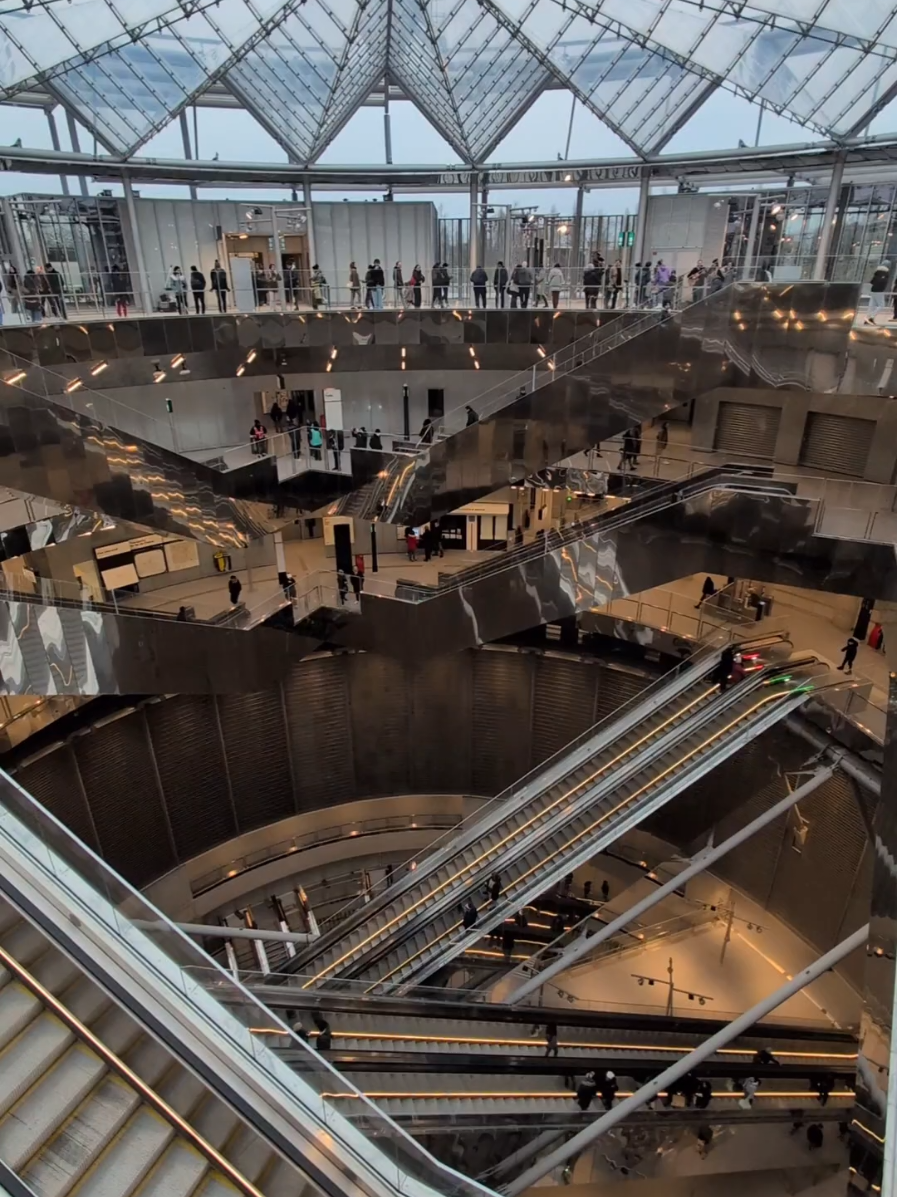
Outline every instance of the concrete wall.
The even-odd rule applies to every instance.
[[[114,389],[115,402],[131,412],[115,407],[114,420],[117,426],[128,423],[122,430],[185,453],[230,447],[247,442],[250,425],[257,414],[255,395],[276,390],[277,383],[275,375],[200,381],[177,381]],[[314,389],[318,414],[323,414],[323,387],[337,387],[342,394],[344,428],[364,425],[369,431],[378,426],[384,433],[403,433],[402,384],[407,381],[409,388],[411,432],[416,434],[427,414],[428,388],[443,388],[446,410],[466,404],[491,387],[505,382],[515,371],[415,371],[404,374],[394,371],[285,375],[287,389]],[[75,393],[65,398],[68,405],[91,416],[90,399]],[[172,401],[174,410],[169,418],[165,405],[166,398]],[[170,437],[173,424],[175,441]]]
[[[722,253],[728,209],[725,202],[715,207],[717,196],[693,195],[655,195],[649,199],[645,239],[645,249],[652,259],[661,258],[681,275],[685,273],[702,257],[706,265],[715,257],[720,257]]]
[[[700,448],[713,448],[721,402],[731,401],[781,409],[781,417],[774,456],[777,463],[784,465],[797,465],[809,412],[819,412],[876,421],[877,426],[864,475],[866,480],[890,483],[897,472],[897,399],[886,396],[810,392],[795,390],[762,390],[717,388],[696,398],[694,405],[692,444]],[[751,447],[745,446],[746,454]]]
[[[389,277],[393,263],[399,258],[409,273],[416,261],[422,264],[427,276],[435,249],[436,210],[431,202],[384,202],[313,203],[314,252],[331,287],[347,287],[349,261],[355,260],[362,275],[370,261],[379,256]],[[219,227],[223,235],[239,232],[245,223],[247,210],[253,206],[253,200],[235,201],[139,199],[135,201],[138,228],[153,298],[161,291],[172,266],[180,265],[185,272],[194,264],[208,276],[217,257],[226,265],[224,247],[217,237]],[[136,274],[138,264],[127,206],[121,201],[120,213],[131,270]],[[298,205],[289,203],[274,205],[285,210],[295,210]],[[266,231],[268,224],[263,217],[256,223]]]

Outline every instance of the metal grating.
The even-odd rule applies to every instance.
[[[736,402],[720,401],[714,445],[716,450],[774,458],[782,410],[778,407]]]
[[[394,794],[409,790],[409,754],[415,748],[409,741],[409,686],[404,667],[400,662],[362,652],[347,658],[350,714],[358,796]]]
[[[409,684],[411,692],[411,716],[408,743],[410,779],[413,790],[422,793],[469,793],[471,788],[471,718],[473,653],[461,653],[434,658],[409,671]]]
[[[593,722],[596,680],[599,675],[599,669],[578,661],[568,661],[557,658],[538,657],[535,671],[530,765],[534,767],[559,750],[590,727]]]
[[[219,735],[213,697],[207,696],[179,696],[146,706],[145,711],[178,858],[183,862],[238,833],[228,788],[224,756]]]
[[[146,723],[140,711],[113,721],[79,739],[75,747],[77,762],[90,803],[103,858],[135,886],[148,884],[175,866],[176,861],[149,748]]]
[[[71,745],[64,745],[16,772],[15,779],[23,788],[60,820],[80,839],[95,851],[99,849],[90,816],[77,775],[77,767]]]
[[[279,689],[244,695],[219,696],[217,700],[226,757],[239,829],[245,831],[294,814],[295,808],[285,739],[286,733]]]
[[[473,792],[490,796],[499,792],[528,771],[530,755],[528,740],[531,726],[533,658],[505,652],[483,651],[473,657],[473,681],[472,774]]]
[[[356,792],[346,673],[347,658],[323,658],[298,665],[283,684],[283,693],[296,783],[297,807],[300,811],[317,809],[351,800]]]
[[[800,464],[827,471],[861,477],[865,475],[866,465],[876,429],[876,421],[818,412],[809,412],[807,419],[799,459]]]

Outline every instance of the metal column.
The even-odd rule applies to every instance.
[[[573,224],[573,230],[571,242],[571,258],[569,265],[570,269],[578,273],[581,266],[580,259],[582,244],[582,231],[583,211],[585,188],[581,183],[577,190]],[[570,294],[572,298],[575,283],[571,278],[570,283]]]
[[[53,110],[48,108],[46,111],[46,116],[49,128],[53,149],[58,152],[61,150],[61,146],[57,127]],[[68,178],[64,175],[60,173],[60,183],[62,191],[65,196],[69,196],[70,192]]]
[[[870,929],[867,924],[762,1000],[661,1073],[569,1140],[564,1145],[540,1160],[502,1190],[509,1197],[515,1197],[544,1177],[556,1167],[582,1152],[600,1137],[665,1089],[668,1084],[681,1078],[730,1042],[747,1031],[759,1020],[838,964],[851,953],[865,944]]]
[[[749,281],[754,273],[754,260],[756,253],[761,198],[758,193],[754,200],[749,228],[747,248],[743,265],[742,276],[743,280]]]
[[[825,280],[827,262],[830,252],[839,195],[842,183],[845,161],[845,152],[840,152],[835,159],[828,195],[826,201],[823,220],[814,268],[813,278],[817,280]]]
[[[478,264],[478,223],[479,179],[475,173],[471,176],[470,187],[469,230],[468,234],[469,250],[469,269],[472,273]],[[466,284],[462,290],[466,290]]]
[[[385,86],[384,109],[384,137],[385,159],[386,164],[392,164],[391,122],[389,104],[389,85],[387,80]]]
[[[73,151],[80,154],[80,146],[75,119],[71,112],[66,109],[66,115],[68,130]],[[81,195],[86,198],[89,194],[86,179],[83,175],[79,175],[79,182]]]
[[[639,199],[633,255],[635,261],[641,263],[644,259],[648,209],[650,194],[650,177],[645,167],[640,179]]]
[[[152,296],[146,269],[132,185],[130,178],[126,176],[123,181],[127,209],[136,259],[136,265],[138,276],[138,290],[144,312],[148,313],[153,310]]]
[[[179,116],[185,159],[189,161],[193,159],[193,154],[191,148],[188,124],[186,111],[182,110]],[[191,200],[197,201],[197,190],[195,186],[191,184],[189,188]]]
[[[831,777],[835,767],[831,765],[818,770],[810,779],[745,827],[719,845],[699,854],[685,869],[663,885],[653,890],[644,898],[590,936],[583,935],[571,943],[546,967],[511,992],[504,1000],[506,1004],[513,1006],[559,973],[564,971],[653,906],[680,888],[687,881],[696,876],[803,799]]]
[[[310,266],[317,265],[312,202],[312,186],[308,180],[303,180],[303,201],[306,211],[307,240]]]
[[[0,213],[6,226],[13,262],[20,276],[24,275],[30,264],[26,261],[18,226],[11,201],[5,197],[0,200]]]
[[[283,275],[283,256],[281,250],[280,237],[277,219],[276,207],[272,205],[270,210],[271,218],[272,242],[275,268],[278,280],[278,294],[282,312],[286,310],[286,304],[285,287]]]

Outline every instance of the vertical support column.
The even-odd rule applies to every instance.
[[[389,104],[389,84],[387,79],[384,83],[385,90],[384,101],[384,136],[385,158],[386,165],[392,164],[391,122]]]
[[[53,110],[49,108],[46,111],[46,116],[51,138],[51,141],[54,151],[60,152],[61,146],[57,127]],[[62,192],[65,196],[69,196],[70,192],[68,179],[64,174],[60,174],[60,183]]]
[[[30,264],[26,260],[16,220],[11,201],[5,197],[0,200],[0,211],[6,228],[13,261],[20,276],[24,275]]]
[[[138,277],[138,290],[144,312],[151,312],[153,307],[149,282],[147,274],[132,185],[130,177],[124,176],[123,183],[126,203],[136,259],[136,266]]]
[[[194,157],[191,148],[188,124],[186,111],[182,110],[179,117],[185,159],[188,161]],[[194,202],[197,198],[197,190],[195,186],[191,184],[189,189],[191,198]]]
[[[585,188],[581,183],[577,189],[575,205],[571,243],[571,259],[569,264],[571,275],[569,280],[570,288],[570,296],[572,297],[580,274],[581,266],[583,211]]]
[[[742,279],[748,281],[752,278],[754,271],[754,260],[756,251],[761,201],[759,193],[754,200],[749,227],[748,240],[742,271]]]
[[[845,161],[845,156],[843,151],[836,155],[833,167],[829,190],[826,201],[813,275],[815,280],[824,280],[827,275],[828,258],[830,253],[839,195],[842,183]]]
[[[485,173],[482,177],[482,186],[480,196],[480,216],[478,230],[478,263],[485,267],[486,257],[486,232],[488,201],[489,196],[488,181],[489,176]]]
[[[272,242],[275,268],[278,278],[278,294],[281,310],[286,312],[286,303],[282,256],[276,206],[272,205],[270,209],[271,217]]]
[[[639,202],[637,215],[633,255],[634,261],[641,263],[644,257],[648,210],[650,195],[650,179],[649,168],[644,168],[640,179]]]
[[[470,188],[469,227],[468,233],[469,253],[469,269],[471,273],[478,263],[478,220],[479,176],[475,173],[471,175]]]
[[[75,119],[70,111],[66,110],[66,116],[69,135],[73,151],[80,154],[80,146]],[[85,177],[82,174],[79,178],[80,193],[83,197],[87,197],[89,194]]]
[[[310,266],[314,266],[317,262],[312,201],[312,186],[308,180],[303,180],[303,201],[306,211],[307,240]]]

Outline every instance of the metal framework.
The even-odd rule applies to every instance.
[[[717,88],[726,88],[840,142],[855,136],[897,93],[897,0],[665,0],[130,0],[126,6],[118,0],[0,0],[0,102],[39,91],[74,115],[115,159],[128,160],[165,125],[208,92],[233,97],[257,119],[297,165],[311,166],[372,92],[395,86],[416,105],[468,166],[481,166],[545,88],[565,87],[644,160],[656,155]]]

